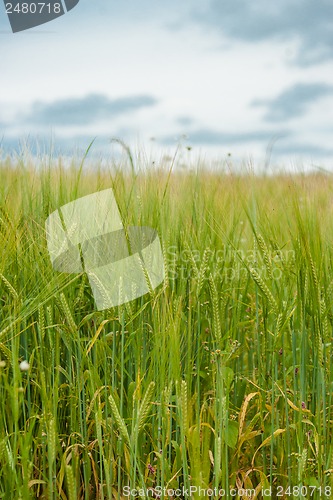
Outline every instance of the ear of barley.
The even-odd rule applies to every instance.
[[[7,361],[10,361],[11,356],[11,352],[10,349],[5,345],[6,344],[0,343],[0,351],[4,357],[5,357]]]
[[[109,398],[110,405],[112,412],[114,418],[118,426],[119,431],[124,440],[128,443],[130,442],[129,436],[126,425],[124,420],[121,416],[119,412],[118,408],[112,394],[110,394],[108,400]]]
[[[66,233],[66,235],[58,251],[58,254],[56,255],[60,255],[66,251],[71,244],[71,240],[73,237],[75,232],[76,232],[78,225],[76,222],[73,222],[69,228]]]
[[[19,296],[16,290],[15,289],[5,276],[0,273],[0,277],[4,284],[7,289],[14,299],[17,301],[19,300]]]
[[[141,269],[144,276],[147,287],[150,295],[153,297],[155,296],[155,292],[153,287],[151,281],[146,265],[143,258],[141,254],[140,253],[140,258],[139,265]]]
[[[331,297],[333,290],[333,279],[332,279],[329,284],[326,290],[326,293],[327,297],[331,298]]]
[[[60,293],[60,303],[68,325],[72,333],[72,334],[76,336],[78,332],[78,328],[73,317],[69,306],[65,296],[64,293]]]
[[[272,279],[272,265],[270,256],[268,248],[264,239],[261,234],[258,234],[257,237],[258,245],[262,254],[266,267],[268,275],[269,275],[270,279]]]
[[[7,458],[7,452],[6,448],[5,439],[1,439],[0,442],[0,463],[4,460],[8,459]]]
[[[164,283],[165,287],[168,287],[169,285],[169,265],[167,255],[166,245],[165,244],[163,240],[162,245],[163,262],[164,270]]]
[[[318,319],[316,319],[315,323],[316,333],[316,337],[315,342],[316,346],[316,350],[318,358],[319,365],[322,366],[323,366],[323,342],[320,330]]]
[[[321,327],[322,327],[323,338],[327,343],[329,340],[328,326],[327,319],[327,308],[324,293],[323,291],[322,296],[320,301],[320,305],[319,314]]]
[[[170,413],[170,409],[169,407],[172,391],[172,385],[170,382],[169,386],[165,387],[163,391],[162,392],[161,405],[162,403],[162,413],[163,419],[167,419]]]
[[[154,392],[155,386],[155,382],[151,381],[149,385],[143,398],[138,412],[137,423],[137,433],[139,433],[142,429],[149,415],[151,408],[151,402]]]
[[[193,254],[192,248],[191,248],[187,242],[185,242],[185,246],[191,262],[192,266],[192,271],[195,279],[197,280],[198,278],[199,269],[198,268],[197,263]]]
[[[268,287],[257,271],[253,268],[249,266],[249,271],[252,277],[252,278],[265,296],[273,309],[276,313],[278,310],[278,306],[276,301]]]
[[[309,251],[308,255],[309,255],[311,274],[312,278],[316,293],[317,293],[317,297],[318,303],[319,305],[321,300],[321,295],[318,278],[317,271],[311,254]]]
[[[299,467],[299,481],[302,481],[304,473],[306,468],[307,462],[307,456],[308,456],[306,447],[305,449],[304,447],[302,454],[300,458]]]
[[[86,286],[87,276],[86,274],[83,274],[81,280],[81,282],[77,296],[74,302],[77,305],[81,303],[83,299],[84,295],[84,291]]]
[[[177,298],[176,295],[172,303],[173,311],[173,316],[176,317],[178,316],[182,308],[182,303],[183,299],[182,296],[178,296]]]
[[[42,340],[43,339],[45,334],[45,317],[43,305],[38,308],[38,317],[39,329]]]
[[[197,295],[199,296],[202,289],[203,289],[204,283],[205,277],[206,279],[207,272],[209,268],[208,263],[210,255],[211,252],[209,248],[205,248],[205,249],[201,264],[198,274],[198,278]]]
[[[16,466],[13,454],[9,441],[7,439],[7,443],[5,445],[5,451],[7,456],[6,457],[6,461],[13,472],[15,472]]]
[[[214,460],[214,469],[216,480],[217,484],[218,482],[220,477],[221,471],[222,449],[222,443],[221,436],[216,435],[215,439]]]
[[[222,336],[220,315],[219,306],[218,294],[214,278],[213,277],[211,273],[209,277],[210,292],[212,301],[213,309],[213,330],[215,337],[216,341],[220,341]]]
[[[187,384],[185,380],[182,380],[181,385],[180,396],[181,416],[181,420],[184,433],[186,435],[188,431],[188,395]]]
[[[51,305],[48,305],[46,308],[46,315],[48,327],[49,326],[53,325],[53,309]]]
[[[66,478],[68,490],[68,500],[77,500],[78,496],[77,497],[76,484],[72,466],[66,464],[65,469]]]
[[[48,454],[49,468],[51,469],[52,468],[56,458],[56,439],[57,441],[56,432],[56,423],[54,418],[52,417],[48,423],[47,426],[47,434]]]
[[[277,319],[276,326],[276,335],[278,336],[281,330],[283,323],[284,316],[283,313],[279,312]]]
[[[104,285],[95,273],[91,271],[89,271],[88,275],[90,280],[91,280],[96,287],[103,299],[105,305],[106,304],[110,304],[111,300],[108,292]]]

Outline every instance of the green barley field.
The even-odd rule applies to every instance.
[[[130,169],[121,161],[106,168],[76,164],[64,167],[60,160],[35,168],[32,162],[5,159],[0,162],[0,482],[0,499],[52,499],[71,500],[143,498],[242,498],[331,498],[333,494],[333,177],[329,174],[282,174],[271,176],[212,172],[203,168],[192,171],[168,168]],[[86,274],[64,274],[53,270],[46,245],[45,221],[49,214],[66,203],[107,188],[112,188],[125,224],[156,228],[163,247],[165,281],[149,294],[113,309],[97,311]]]

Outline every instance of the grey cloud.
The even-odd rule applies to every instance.
[[[274,131],[262,131],[229,133],[208,129],[198,129],[188,133],[188,142],[192,144],[217,145],[230,145],[246,143],[261,142],[268,142],[282,138],[290,135],[290,131],[286,130]],[[176,142],[175,136],[166,136],[160,141],[165,144],[171,144]]]
[[[38,158],[44,155],[49,156],[67,156],[72,157],[77,155],[82,158],[93,140],[92,146],[89,152],[89,157],[95,158],[101,155],[103,156],[114,153],[111,143],[112,137],[121,137],[127,140],[130,134],[124,135],[121,130],[116,130],[113,134],[96,136],[85,134],[77,135],[69,137],[65,136],[60,136],[50,137],[41,135],[37,137],[23,136],[8,136],[0,137],[0,154],[19,155],[26,152],[35,156]]]
[[[188,133],[186,137],[186,144],[200,145],[221,146],[228,148],[237,145],[241,145],[251,143],[261,143],[263,148],[266,148],[267,152],[271,151],[270,154],[276,158],[295,155],[300,156],[318,158],[327,158],[333,155],[333,149],[326,148],[319,145],[293,141],[294,134],[290,130],[268,131],[255,131],[251,132],[227,133],[209,129],[200,129]],[[176,144],[177,138],[175,136],[168,136],[163,138],[160,142],[166,145]],[[181,139],[186,136],[178,135]]]
[[[184,115],[183,116],[179,116],[176,120],[179,125],[184,126],[189,126],[194,123],[194,119],[190,116]]]
[[[321,83],[312,83],[308,84],[304,83],[298,83],[284,91],[275,98],[271,100],[256,100],[252,102],[252,106],[267,106],[268,110],[265,116],[265,119],[272,122],[283,121],[302,116],[306,113],[309,106],[320,99],[333,94],[333,86],[328,85]]]
[[[212,0],[207,10],[194,12],[193,17],[196,21],[213,27],[224,35],[247,42],[259,42],[269,39],[281,41],[296,39],[301,40],[301,47],[297,57],[297,64],[311,64],[333,58],[333,32],[332,28],[333,10],[333,2],[329,0],[282,0],[278,2],[268,2],[264,0],[258,0],[251,2],[244,0]]]
[[[318,146],[313,144],[297,143],[290,143],[288,144],[282,143],[276,145],[273,150],[273,154],[282,155],[292,155],[309,156],[313,156],[321,158],[332,156],[333,152],[333,149],[326,148]]]
[[[51,103],[39,102],[35,102],[30,113],[25,117],[24,121],[33,125],[52,125],[71,126],[92,124],[101,121],[111,119],[122,114],[135,111],[145,107],[150,107],[155,105],[157,101],[154,97],[147,95],[138,95],[115,99],[109,99],[107,96],[99,94],[91,94],[81,98],[69,98],[55,101]]]

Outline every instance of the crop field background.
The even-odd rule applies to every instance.
[[[293,498],[330,498],[333,487],[333,369],[332,346],[333,298],[333,177],[327,174],[256,176],[250,172],[238,176],[201,169],[190,172],[155,168],[135,171],[120,165],[108,169],[55,165],[36,168],[31,162],[1,160],[0,173],[0,499],[124,499],[129,489],[138,491],[132,498],[144,497],[143,491],[156,498],[164,487],[162,498],[173,498],[166,490],[195,487],[225,489],[238,488],[237,498],[272,498],[262,492],[271,487],[276,499],[278,488],[307,486],[307,496],[295,489]],[[97,312],[87,276],[54,272],[46,246],[45,221],[49,214],[66,203],[111,186],[126,225],[147,226],[157,229],[163,248],[166,281],[150,294],[115,308]],[[241,489],[253,489],[250,497]],[[291,498],[285,492],[279,498]]]

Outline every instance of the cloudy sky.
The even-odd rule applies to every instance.
[[[199,154],[204,158],[225,160],[228,156],[262,164],[270,158],[271,164],[307,164],[333,169],[333,6],[332,0],[281,0],[277,2],[237,0],[189,0],[161,2],[150,0],[81,0],[76,7],[56,20],[33,29],[13,34],[4,7],[0,3],[0,44],[1,66],[0,91],[0,144],[6,152],[29,140],[49,145],[52,141],[61,152],[86,146],[97,136],[94,147],[109,152],[111,138],[120,138],[133,148],[172,154],[180,141],[184,148],[191,147],[191,155]]]

